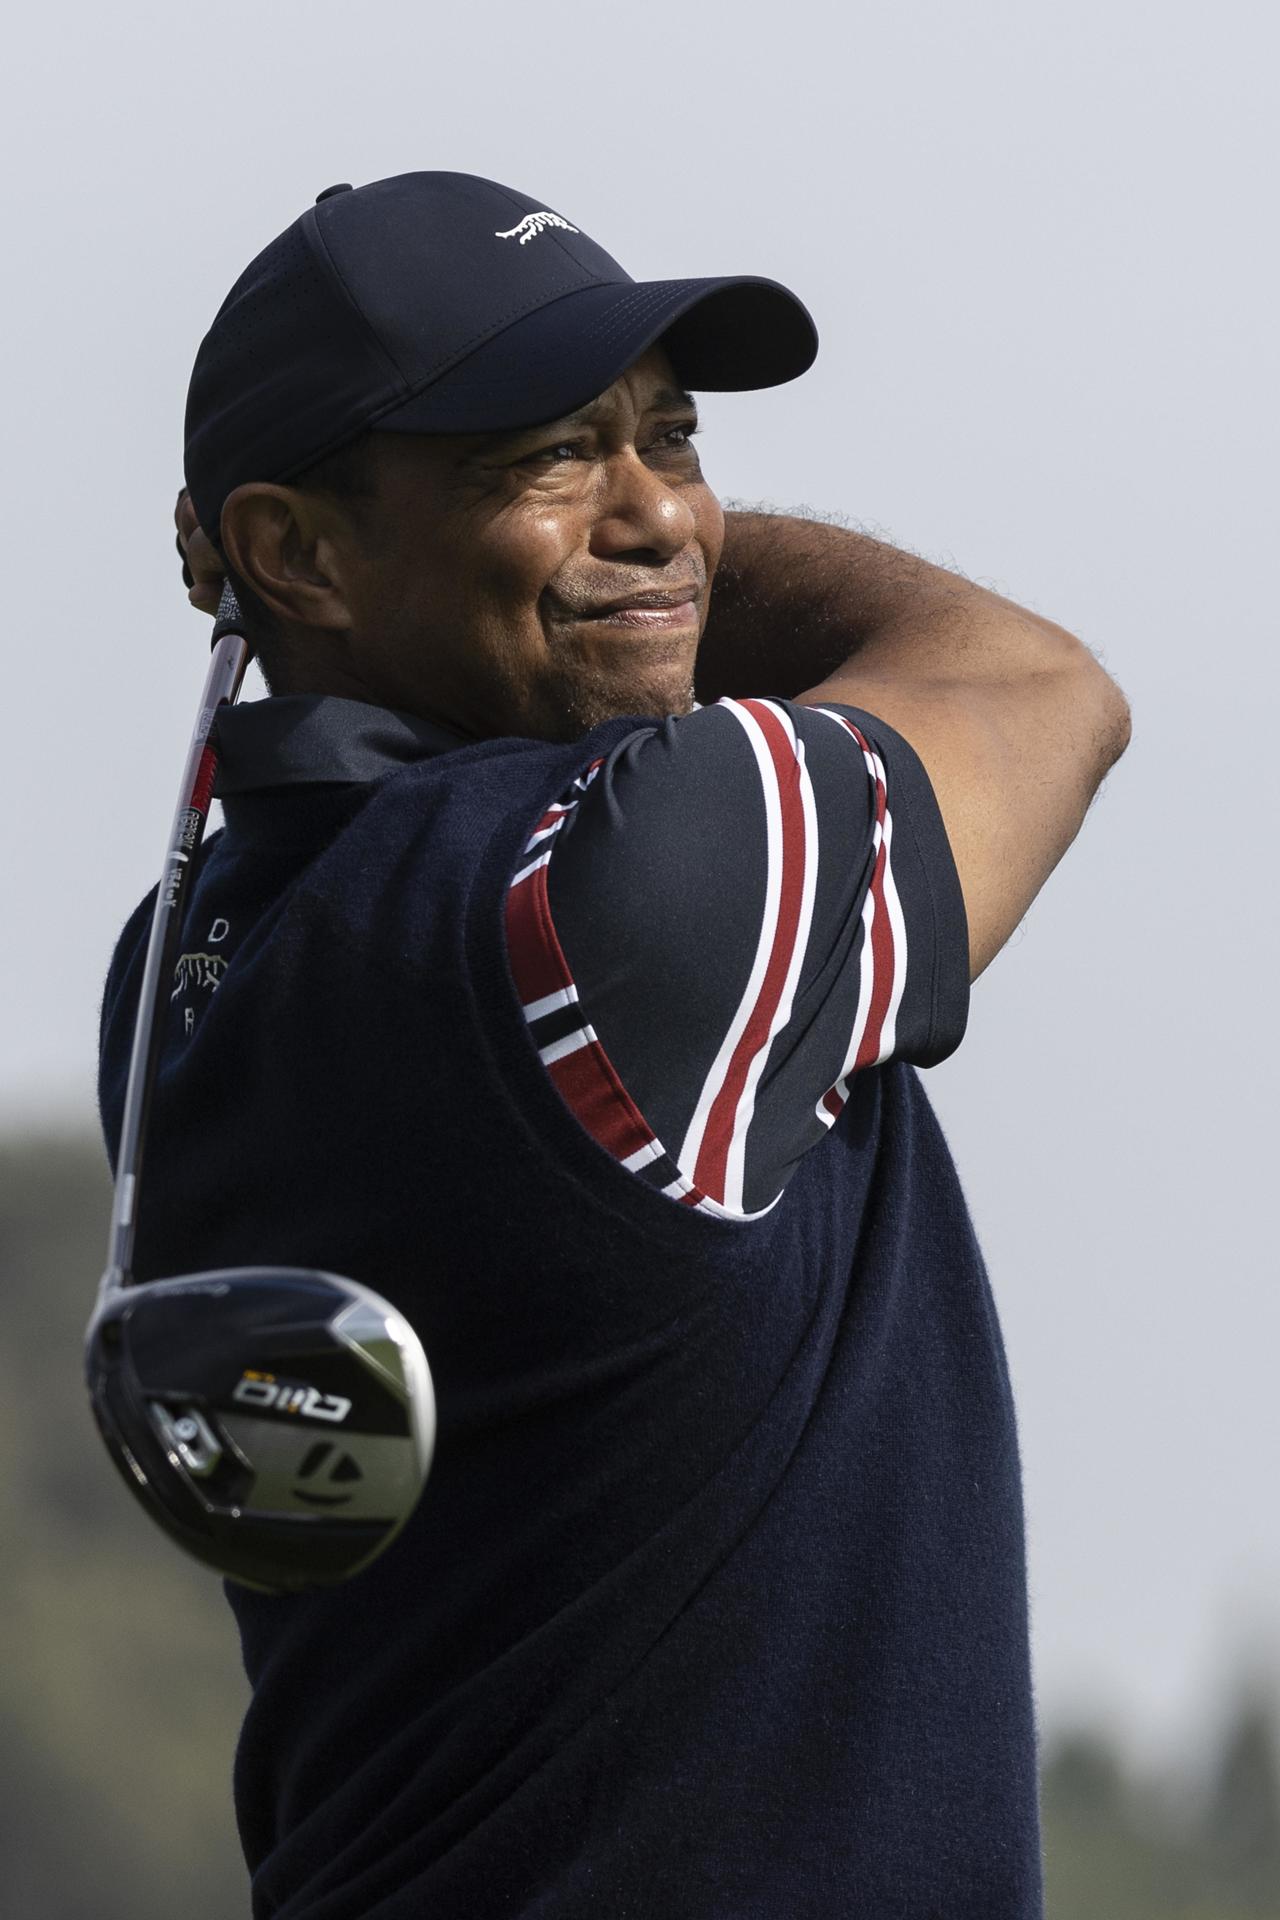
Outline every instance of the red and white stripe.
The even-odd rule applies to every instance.
[[[849,1083],[855,1071],[881,1063],[892,1055],[896,1041],[896,1020],[906,982],[907,948],[905,921],[893,874],[891,853],[893,826],[883,762],[857,726],[841,714],[819,708],[857,740],[875,792],[872,877],[864,903],[858,999],[853,1029],[840,1075],[817,1104],[817,1116],[828,1128],[838,1117],[848,1097]]]
[[[533,830],[508,890],[506,913],[509,952],[526,1019],[532,1021],[562,1006],[577,1003],[577,991],[552,926],[545,878],[555,838],[598,772],[602,761],[596,760],[574,784],[578,796],[549,806]]]
[[[623,1165],[675,1200],[726,1219],[756,1220],[778,1203],[749,1213],[744,1208],[746,1154],[759,1085],[775,1040],[791,1019],[812,927],[819,859],[817,810],[803,743],[785,711],[769,700],[718,701],[743,731],[759,776],[766,827],[765,894],[753,960],[744,990],[705,1079],[681,1147],[674,1154],[659,1141],[635,1105],[579,1004],[578,991],[552,922],[547,881],[555,839],[602,765],[598,760],[577,780],[571,797],[548,808],[531,835],[508,892],[506,914],[509,961],[527,1022],[545,1036],[538,1053],[557,1091],[591,1136]],[[857,1003],[850,1039],[839,1075],[814,1109],[823,1127],[831,1127],[846,1102],[852,1074],[891,1057],[906,976],[906,928],[892,867],[893,824],[883,762],[856,725],[829,709],[814,709],[846,730],[861,752],[874,794],[871,877],[863,907]]]
[[[756,949],[746,987],[707,1076],[677,1158],[696,1185],[735,1215],[742,1216],[746,1148],[759,1081],[775,1038],[790,1018],[811,927],[818,866],[818,830],[813,791],[802,744],[785,712],[765,700],[722,701],[717,705],[739,722],[750,745],[759,774],[766,818],[766,892]]]
[[[658,1189],[683,1204],[718,1213],[723,1210],[668,1162],[669,1180],[653,1164],[667,1159],[666,1152],[631,1099],[589,1022],[585,1018],[539,1050],[539,1055],[561,1097],[592,1137],[629,1171],[640,1174],[646,1167],[658,1172]],[[551,918],[546,874],[556,836],[579,802],[576,798],[547,809],[533,832],[507,893],[506,924],[509,961],[526,1020],[533,1025],[545,1017],[578,1006],[578,992]],[[597,760],[574,785],[584,792],[603,762]]]

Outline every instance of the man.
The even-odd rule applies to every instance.
[[[422,173],[328,193],[245,271],[200,349],[191,387],[180,533],[202,605],[225,567],[242,591],[273,697],[226,715],[220,731],[225,819],[195,878],[186,944],[206,962],[178,970],[160,1079],[137,1275],[255,1261],[323,1265],[373,1283],[412,1319],[430,1356],[440,1408],[436,1461],[420,1508],[393,1548],[345,1588],[279,1598],[228,1587],[254,1692],[237,1757],[235,1799],[258,1915],[280,1920],[884,1916],[1022,1920],[1041,1911],[1034,1749],[1016,1431],[992,1298],[950,1159],[915,1072],[959,1044],[969,991],[1067,847],[1128,734],[1125,701],[1085,648],[1059,628],[950,574],[839,528],[721,510],[699,468],[691,389],[773,384],[804,372],[816,347],[805,309],[770,281],[634,283],[572,223],[529,197],[467,176]],[[107,1138],[116,1136],[148,904],[123,933],[105,995],[102,1091]]]

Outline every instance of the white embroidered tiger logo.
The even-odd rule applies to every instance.
[[[223,955],[207,952],[188,952],[180,956],[175,967],[174,977],[175,983],[170,998],[175,1001],[183,993],[193,988],[202,988],[215,992],[226,970],[227,960]]]
[[[521,247],[547,227],[555,227],[577,234],[580,230],[555,213],[545,210],[525,215],[516,226],[509,230],[495,232],[495,237],[506,239],[516,237]]]

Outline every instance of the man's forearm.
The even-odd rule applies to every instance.
[[[1056,668],[1077,654],[1093,659],[1064,629],[957,575],[862,533],[790,516],[748,511],[727,513],[724,554],[715,581],[708,623],[698,658],[697,693],[704,702],[726,695],[769,693],[794,698],[856,660],[859,678],[927,681],[937,688],[956,680],[990,680]]]

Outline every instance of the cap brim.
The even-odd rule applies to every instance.
[[[536,425],[574,411],[610,386],[649,346],[660,339],[683,386],[695,391],[735,391],[769,387],[792,380],[810,368],[817,351],[817,329],[803,304],[778,283],[762,278],[736,277],[658,282],[599,284],[566,294],[526,315],[463,357],[407,401],[399,401],[365,423],[370,429],[411,433],[490,432]]]

